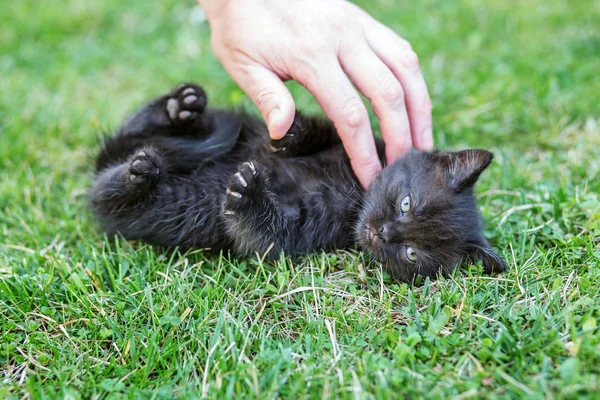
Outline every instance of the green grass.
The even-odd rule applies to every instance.
[[[142,101],[163,92],[180,81],[193,80],[205,85],[213,105],[253,107],[210,54],[207,25],[190,19],[193,1],[1,1],[0,48],[0,398],[154,398],[187,397],[292,398],[497,397],[566,398],[597,397],[600,387],[600,78],[600,1],[580,0],[481,2],[476,0],[404,2],[385,0],[361,2],[366,9],[411,41],[419,54],[434,104],[436,145],[444,148],[485,147],[496,152],[496,160],[480,181],[478,193],[490,240],[509,262],[511,270],[497,277],[484,276],[477,267],[464,268],[449,278],[414,288],[392,282],[378,267],[356,252],[316,254],[294,263],[286,258],[271,265],[256,257],[244,261],[196,253],[164,253],[142,244],[102,236],[85,203],[99,133],[113,128]],[[318,110],[306,92],[291,84],[301,109]]]

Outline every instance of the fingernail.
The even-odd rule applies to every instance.
[[[280,115],[281,113],[279,108],[274,108],[269,114],[267,119],[267,123],[269,131],[271,137],[276,138],[275,136],[275,132],[274,131],[277,124],[279,123],[280,119]]]

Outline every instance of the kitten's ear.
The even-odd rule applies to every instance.
[[[471,149],[455,152],[437,152],[438,161],[447,179],[449,186],[458,192],[462,191],[465,187],[473,186],[476,182],[481,174],[489,165],[493,159],[493,154],[487,150],[477,149]]]
[[[467,249],[469,255],[469,259],[473,262],[481,261],[483,265],[485,273],[490,274],[500,273],[506,271],[508,268],[503,258],[495,252],[493,250],[486,241],[479,243],[469,243]]]

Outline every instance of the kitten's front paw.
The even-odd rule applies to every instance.
[[[270,150],[274,153],[281,157],[285,157],[292,156],[297,153],[298,148],[299,136],[303,136],[305,127],[302,121],[302,117],[297,113],[292,125],[284,137],[279,140],[271,139],[270,144]]]
[[[251,206],[265,197],[265,185],[264,178],[262,177],[257,164],[253,162],[244,162],[238,167],[238,171],[231,177],[228,183],[223,204],[223,213],[230,216],[240,212],[246,207]]]
[[[166,106],[166,111],[171,121],[176,124],[182,124],[195,121],[203,112],[207,101],[206,95],[203,89],[197,85],[189,83],[185,83],[177,87],[169,96]]]
[[[270,150],[280,156],[284,157],[291,153],[291,149],[293,148],[295,140],[294,135],[296,134],[288,132],[283,138],[279,140],[271,139],[270,144]]]
[[[143,148],[135,153],[131,158],[129,162],[128,176],[127,177],[128,181],[135,184],[139,184],[156,181],[160,178],[162,161],[160,157],[154,149],[150,148]]]

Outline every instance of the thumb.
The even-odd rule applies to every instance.
[[[232,74],[232,78],[236,81],[243,91],[249,96],[260,111],[268,127],[271,138],[276,139],[281,139],[287,132],[290,128],[294,119],[295,109],[295,104],[290,92],[277,75],[271,71],[259,66],[246,67],[245,71],[238,74]]]

